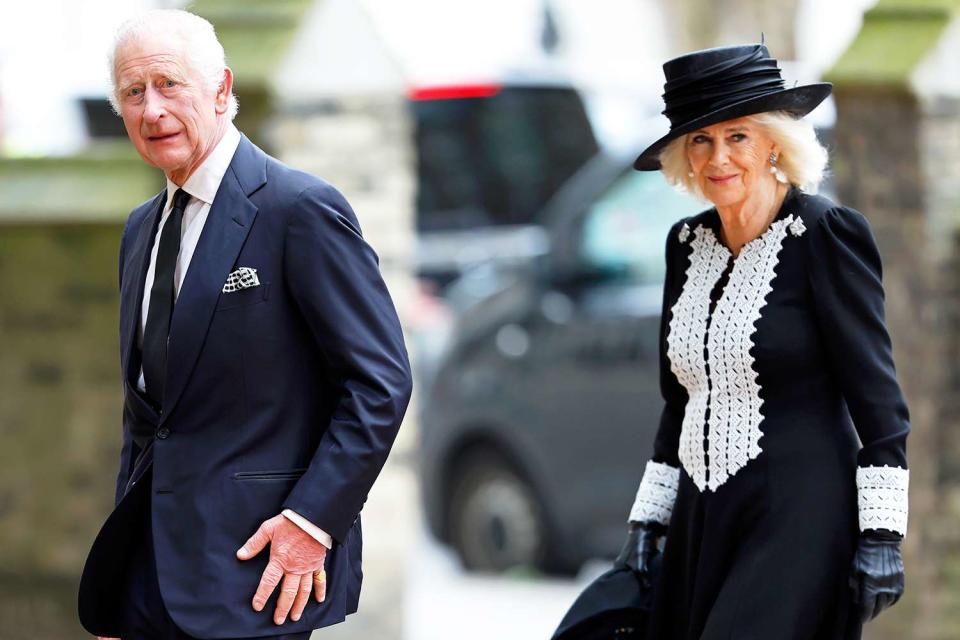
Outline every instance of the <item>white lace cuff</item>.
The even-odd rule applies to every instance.
[[[629,521],[636,522],[655,521],[665,525],[669,523],[678,488],[680,468],[652,461],[647,462],[644,474],[640,483],[635,500],[629,516]]]
[[[860,530],[875,529],[885,529],[905,535],[907,530],[909,471],[901,468],[885,466],[881,467],[870,466],[868,467],[858,467],[856,477],[858,493]]]

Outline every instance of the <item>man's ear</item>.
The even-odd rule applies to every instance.
[[[225,67],[222,81],[217,91],[215,102],[215,109],[218,114],[222,114],[227,112],[229,103],[229,99],[232,94],[233,76],[232,70],[228,67]]]

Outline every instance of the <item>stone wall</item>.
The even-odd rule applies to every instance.
[[[355,206],[363,224],[365,219],[374,225],[368,233],[390,244],[383,247],[384,257],[393,256],[402,257],[409,250],[402,238],[389,239],[392,231],[403,229],[402,235],[409,241],[413,232],[412,221],[414,198],[413,132],[406,100],[402,97],[364,98],[330,100],[306,107],[289,106],[275,114],[265,136],[275,149],[279,158],[292,166],[324,178],[350,197],[351,201],[363,201],[363,206]]]
[[[112,503],[121,431],[121,398],[117,333],[117,263],[121,224],[0,225],[0,397],[0,637],[4,640],[58,640],[85,636],[76,619],[76,587],[87,550]]]
[[[403,321],[409,317],[413,291],[411,269],[415,240],[415,161],[410,117],[404,96],[341,98],[302,107],[281,106],[264,135],[280,159],[292,166],[323,178],[342,192],[354,208],[366,238],[378,253],[382,270]]]
[[[861,89],[836,92],[838,115],[832,159],[840,201],[861,210],[870,220],[883,258],[887,320],[893,343],[898,376],[910,406],[912,429],[908,452],[911,469],[911,523],[905,546],[908,580],[907,593],[898,605],[866,628],[865,637],[872,640],[957,638],[960,628],[956,599],[960,593],[960,549],[957,525],[960,451],[957,371],[958,309],[957,228],[957,194],[960,190],[960,110],[934,109],[904,91]]]
[[[923,102],[921,106],[923,114],[920,139],[922,151],[920,158],[924,178],[928,236],[928,249],[933,265],[932,277],[935,283],[932,328],[935,337],[931,339],[940,351],[932,355],[938,365],[935,370],[942,386],[936,399],[931,448],[936,460],[935,499],[932,503],[928,537],[935,555],[931,560],[935,569],[934,596],[936,624],[931,626],[929,638],[960,638],[960,100],[942,98]]]
[[[668,40],[671,50],[677,55],[697,49],[741,43],[760,42],[762,33],[772,52],[777,59],[793,60],[796,56],[795,27],[799,0],[714,0],[710,2],[699,0],[684,0],[680,2],[662,3],[667,7],[666,14],[670,36]]]

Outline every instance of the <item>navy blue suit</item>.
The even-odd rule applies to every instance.
[[[96,539],[84,570],[79,599],[81,623],[94,634],[119,636],[124,603],[120,577],[138,522],[150,519],[160,590],[171,619],[186,633],[201,638],[233,638],[290,634],[337,623],[357,609],[361,579],[361,509],[394,441],[411,393],[411,377],[400,325],[379,271],[376,254],[363,239],[355,215],[343,197],[324,181],[282,165],[243,138],[217,192],[177,300],[171,323],[164,401],[159,413],[150,407],[133,385],[140,368],[136,337],[149,254],[165,199],[165,192],[132,211],[124,231],[120,254],[120,340],[125,391],[123,448],[114,510]],[[255,613],[250,604],[269,553],[242,563],[235,553],[261,522],[290,508],[333,536],[334,545],[326,557],[327,593],[324,604],[311,600],[300,620],[277,627],[272,621],[276,592],[263,612]],[[242,266],[256,269],[260,285],[231,293],[220,292],[229,274]],[[150,482],[136,482],[148,473]]]

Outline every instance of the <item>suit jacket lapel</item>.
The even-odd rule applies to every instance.
[[[244,137],[241,142],[215,197],[178,296],[172,319],[168,347],[167,372],[161,422],[169,416],[183,392],[200,352],[223,286],[236,261],[259,210],[247,197],[266,182],[266,156]]]
[[[133,347],[138,331],[138,325],[141,311],[145,278],[156,228],[166,200],[166,188],[149,204],[149,211],[142,223],[132,245],[126,249],[127,255],[123,269],[123,279],[120,300],[120,337],[123,375],[125,384],[136,374],[130,370]]]

